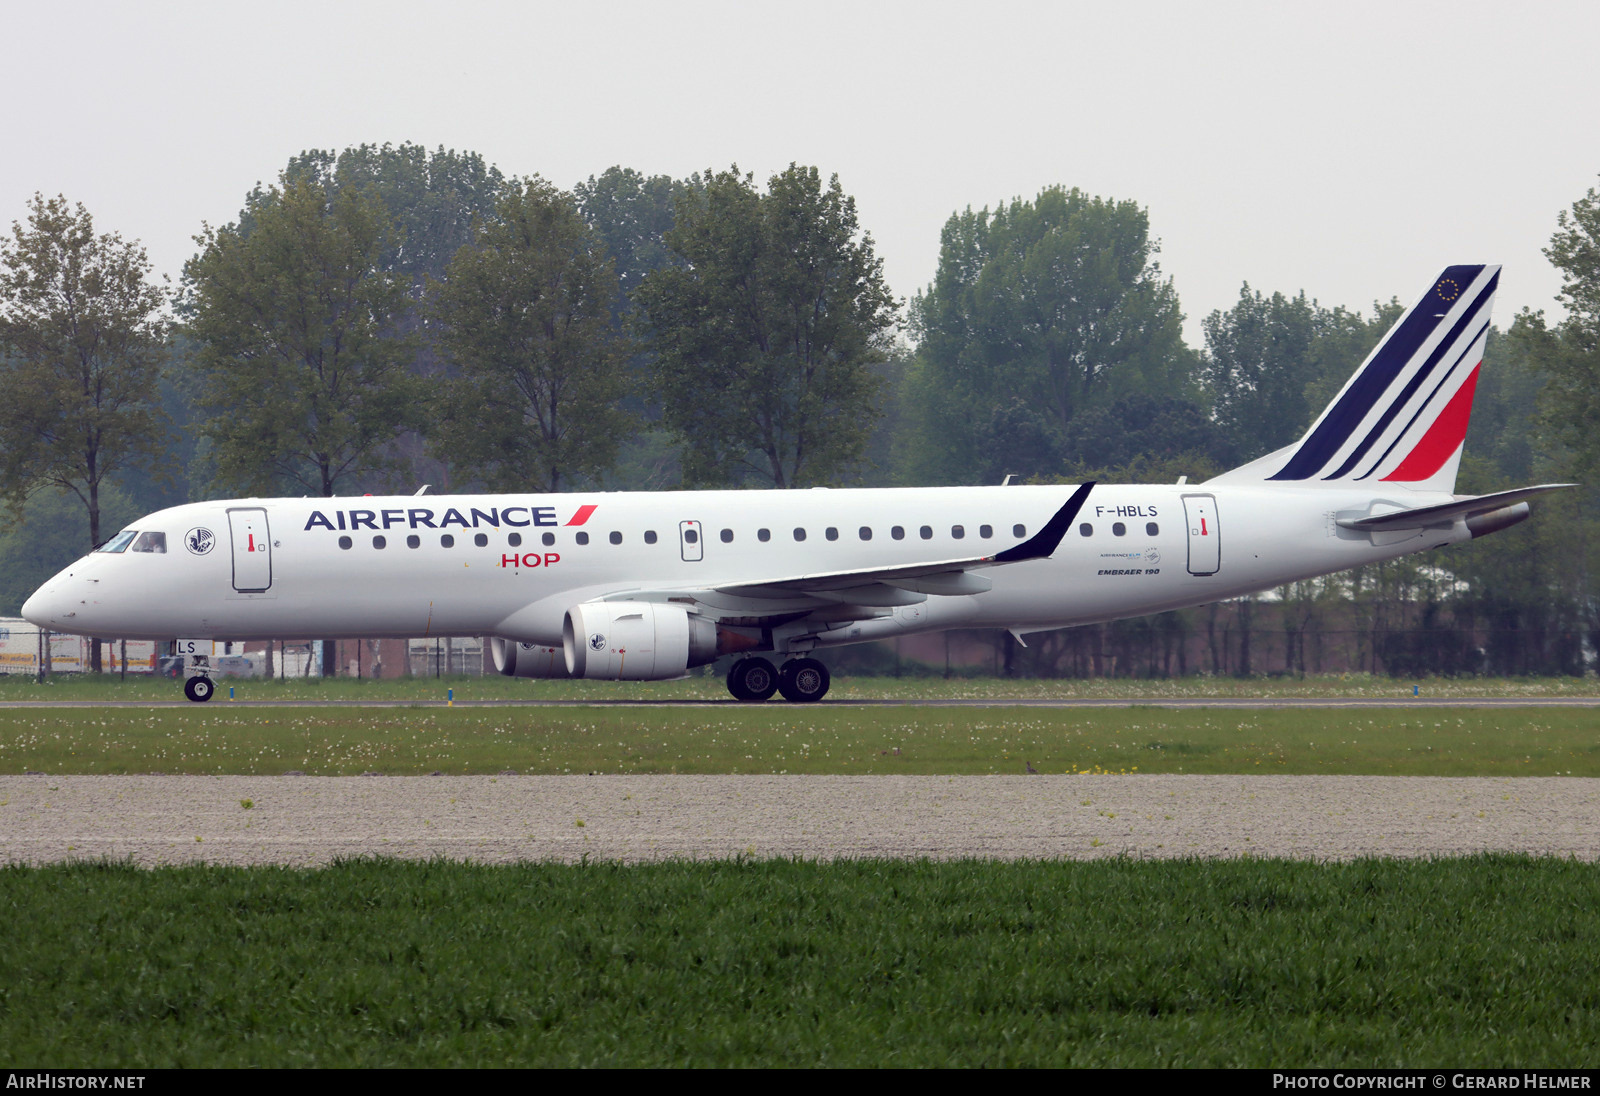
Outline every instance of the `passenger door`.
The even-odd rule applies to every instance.
[[[1183,500],[1188,531],[1188,572],[1194,575],[1205,576],[1217,573],[1220,568],[1220,536],[1215,497],[1211,495],[1184,495]]]
[[[237,592],[263,593],[270,588],[272,579],[270,536],[265,508],[232,508],[228,512],[232,543],[233,565],[233,586]]]

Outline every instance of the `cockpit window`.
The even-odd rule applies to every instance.
[[[97,550],[106,553],[121,553],[125,551],[133,540],[140,534],[135,530],[124,530],[103,545]]]
[[[166,537],[164,532],[151,531],[140,534],[137,539],[132,545],[131,550],[135,552],[166,554]]]

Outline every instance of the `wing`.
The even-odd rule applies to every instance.
[[[605,600],[662,600],[695,602],[701,611],[726,619],[738,618],[752,623],[777,617],[794,617],[824,606],[860,607],[859,617],[877,615],[871,610],[921,603],[930,595],[960,596],[983,593],[992,588],[992,581],[980,572],[988,569],[1052,556],[1094,487],[1092,482],[1081,485],[1036,534],[1020,544],[991,555],[954,558],[891,566],[786,576],[665,591],[633,591],[619,593]],[[829,615],[849,620],[849,611]]]

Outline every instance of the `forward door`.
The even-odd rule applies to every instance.
[[[272,577],[270,538],[265,508],[240,508],[228,510],[232,544],[233,572],[233,585],[236,591],[257,593],[270,589]]]

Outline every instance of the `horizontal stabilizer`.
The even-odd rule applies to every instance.
[[[1337,525],[1356,531],[1390,531],[1419,528],[1452,522],[1458,518],[1487,513],[1521,502],[1538,495],[1579,486],[1575,484],[1551,484],[1529,487],[1459,500],[1447,503],[1358,518],[1338,518]]]

